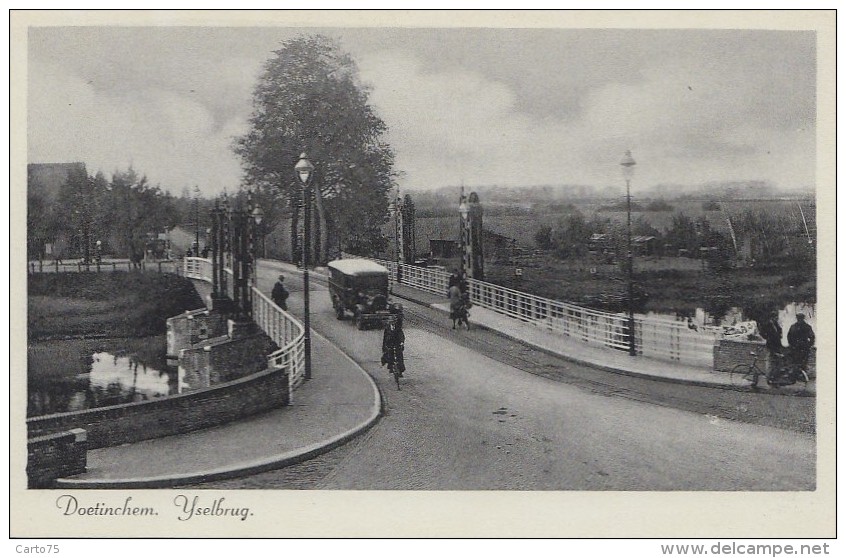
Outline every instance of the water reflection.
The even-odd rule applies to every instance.
[[[98,352],[84,356],[81,360],[89,371],[69,377],[53,377],[30,381],[28,396],[28,417],[54,413],[76,411],[112,405],[143,401],[190,391],[202,386],[194,386],[175,369],[153,366],[141,360],[137,354],[118,355],[107,352]]]

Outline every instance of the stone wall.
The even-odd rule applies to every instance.
[[[158,399],[68,413],[63,413],[27,419],[28,438],[61,432],[74,428],[82,428],[88,432],[88,447],[93,448],[112,446],[187,432],[219,425],[244,417],[280,407],[289,404],[289,376],[284,370],[266,370],[256,374],[195,392]]]
[[[82,429],[72,429],[72,430],[33,438],[29,439],[27,444],[28,452],[27,466],[28,488],[50,488],[56,479],[85,472],[87,464],[87,453],[88,445],[86,431]]]

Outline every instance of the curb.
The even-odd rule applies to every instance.
[[[384,399],[372,376],[344,352],[325,337],[312,330],[312,334],[319,337],[336,348],[341,355],[360,371],[370,384],[374,397],[369,417],[360,424],[330,439],[281,454],[276,456],[196,473],[169,475],[132,479],[112,479],[92,480],[67,478],[55,480],[55,488],[90,489],[173,488],[181,485],[202,483],[237,478],[283,468],[306,461],[341,446],[367,431],[376,424],[384,413]]]
[[[747,386],[737,386],[727,383],[715,382],[660,376],[613,367],[559,353],[521,338],[510,335],[502,331],[480,324],[473,324],[476,328],[494,332],[528,347],[538,350],[555,357],[561,358],[567,361],[608,372],[631,377],[677,384],[737,391],[754,391]],[[444,310],[426,302],[416,299],[411,296],[399,294],[394,292],[394,296],[428,307],[445,314]],[[787,391],[770,390],[765,393],[772,395],[811,397],[815,397],[815,393],[798,394]]]

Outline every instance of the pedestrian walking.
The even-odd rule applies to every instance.
[[[289,294],[284,285],[284,275],[280,275],[272,290],[271,297],[274,303],[283,310],[287,311],[287,301]]]

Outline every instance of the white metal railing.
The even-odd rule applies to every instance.
[[[304,327],[289,314],[280,308],[268,297],[252,286],[252,305],[253,321],[281,348],[267,356],[269,368],[286,370],[290,378],[290,390],[296,389],[304,381],[305,367],[305,356]]]
[[[155,271],[162,273],[179,273],[182,269],[179,261],[172,260],[150,261],[141,261],[134,264],[128,260],[109,260],[98,262],[94,261],[87,263],[80,261],[62,262],[58,260],[48,261],[29,261],[27,270],[29,274],[45,273],[90,272],[100,272],[130,270],[137,269]]]
[[[304,379],[305,367],[304,326],[287,312],[283,310],[254,286],[251,288],[252,298],[252,320],[281,348],[267,356],[268,367],[277,370],[285,370],[289,376],[289,398],[293,401],[293,390],[300,386]],[[184,273],[186,277],[212,282],[212,260],[200,258],[185,258]],[[223,269],[229,276],[228,284],[233,285],[231,269]]]
[[[537,296],[478,280],[470,279],[468,285],[471,301],[475,305],[590,345],[625,351],[629,348],[628,319],[625,314],[604,312]],[[692,331],[684,323],[656,318],[635,316],[635,346],[638,354],[656,359],[709,368],[713,368],[713,351],[717,338],[716,334]],[[446,296],[449,277],[447,272],[383,260],[372,259],[390,270],[391,283],[396,280],[398,264],[401,271],[403,285],[441,295]]]
[[[212,272],[213,268],[211,260],[203,258],[187,257],[184,260],[183,273],[185,277],[212,282]]]

